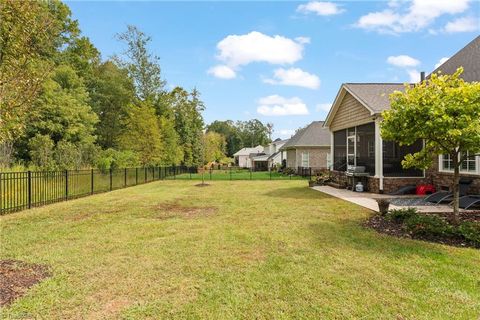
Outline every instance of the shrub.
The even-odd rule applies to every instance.
[[[33,165],[38,167],[42,169],[49,170],[54,168],[53,152],[54,144],[53,140],[47,135],[42,135],[38,134],[30,140],[28,144],[29,152],[30,157]]]
[[[453,227],[444,220],[437,216],[416,214],[411,216],[405,220],[405,225],[407,230],[417,235],[432,236],[445,236],[452,235],[454,232]]]
[[[472,222],[468,221],[460,224],[457,230],[457,234],[461,236],[467,240],[472,242],[477,245],[480,245],[480,222]]]
[[[413,208],[404,208],[400,209],[393,209],[389,211],[387,215],[387,219],[397,222],[403,222],[407,219],[418,214],[418,213],[417,209]]]

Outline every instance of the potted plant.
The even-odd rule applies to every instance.
[[[382,216],[387,214],[388,212],[389,207],[390,203],[389,199],[381,198],[377,199],[376,199],[379,209],[379,211]]]

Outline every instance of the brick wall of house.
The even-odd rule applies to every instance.
[[[438,157],[435,157],[432,167],[427,170],[426,174],[428,178],[429,183],[433,183],[437,190],[446,190],[451,187],[452,183],[453,173],[439,172],[439,164]],[[461,178],[467,179],[471,179],[472,183],[469,189],[469,194],[480,194],[480,176],[478,175],[467,174],[461,173]]]
[[[296,160],[296,150],[294,149],[288,149],[286,153],[286,164],[288,168],[295,168],[297,167]]]
[[[309,152],[309,167],[315,170],[319,170],[327,167],[327,155],[330,151],[330,147],[319,147],[317,148],[297,148],[296,156],[296,160],[297,166],[302,166],[302,152]]]

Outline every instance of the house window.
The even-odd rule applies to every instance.
[[[453,165],[453,161],[450,155],[448,154],[446,154],[442,156],[442,169],[446,171],[452,171],[454,170]]]
[[[465,173],[477,173],[478,171],[477,161],[478,161],[476,156],[471,154],[468,151],[462,155],[463,160],[460,167],[460,172]],[[448,154],[443,154],[445,155],[440,156],[441,169],[444,171],[454,171],[453,161],[452,157]]]
[[[309,152],[302,152],[301,155],[301,159],[302,167],[309,167]]]

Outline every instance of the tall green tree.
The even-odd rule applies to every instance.
[[[136,95],[139,100],[155,100],[160,93],[164,90],[165,82],[161,77],[161,70],[159,62],[159,57],[154,55],[148,50],[148,46],[152,39],[133,25],[128,25],[125,32],[117,34],[117,39],[125,44],[127,47],[122,56],[116,58],[117,62],[123,67],[128,70],[130,76],[134,83],[136,90]]]
[[[169,101],[171,103],[175,121],[175,129],[179,135],[179,139],[183,152],[183,159],[182,163],[186,165],[197,165],[202,163],[203,153],[202,139],[204,123],[201,113],[204,109],[203,102],[200,100],[198,91],[195,90],[190,93],[184,89],[176,86],[170,93]]]
[[[138,156],[140,163],[145,166],[149,166],[159,164],[161,159],[162,144],[160,131],[154,108],[146,102],[142,102],[137,105],[131,105],[128,111],[128,116],[124,124],[125,128],[120,138],[120,147],[124,150],[130,150],[135,152]]]
[[[458,222],[459,208],[459,192],[460,166],[465,159],[468,151],[471,156],[480,153],[480,82],[468,83],[459,77],[464,69],[460,68],[452,75],[440,75],[433,74],[430,79],[424,81],[412,87],[406,85],[405,92],[396,92],[391,95],[391,110],[384,112],[381,130],[383,139],[396,141],[402,145],[410,145],[422,138],[425,142],[425,147],[419,152],[407,155],[401,164],[406,168],[414,167],[425,169],[431,166],[433,160],[432,156],[447,155],[451,157],[453,165],[452,188],[454,196],[453,207],[454,219]]]
[[[242,139],[243,147],[254,147],[258,145],[264,145],[270,143],[271,141],[269,137],[269,134],[273,128],[273,124],[270,128],[268,125],[264,125],[260,120],[256,119],[252,119],[244,122],[237,122],[237,126],[239,130],[241,139]]]
[[[44,83],[41,94],[35,103],[35,111],[29,114],[27,125],[25,141],[39,134],[49,136],[55,145],[62,140],[79,146],[83,144],[89,144],[94,143],[96,138],[94,134],[95,125],[98,121],[98,117],[92,110],[89,104],[89,97],[84,84],[81,78],[77,76],[76,72],[68,66],[59,66],[55,70],[50,78]]]
[[[204,137],[205,151],[205,162],[219,162],[226,158],[225,152],[226,150],[226,144],[225,137],[218,133],[210,131],[206,133]]]
[[[98,137],[98,144],[105,149],[119,147],[119,139],[124,130],[123,124],[126,119],[128,114],[128,110],[135,100],[133,83],[129,77],[126,70],[120,68],[114,63],[110,61],[106,61],[99,66],[94,72],[94,76],[92,77],[90,98],[92,107],[100,119],[95,131]]]
[[[232,157],[234,153],[235,153],[243,147],[242,141],[240,135],[239,129],[235,125],[235,123],[231,120],[221,121],[217,120],[208,125],[206,129],[207,133],[210,132],[215,132],[220,134],[224,136],[226,141],[226,152],[229,157]]]
[[[26,115],[31,111],[35,104],[33,103],[41,91],[43,82],[47,79],[50,71],[54,66],[53,58],[62,47],[68,43],[70,39],[78,34],[78,27],[77,22],[72,20],[69,8],[58,0],[46,1],[29,1],[1,0],[0,5],[0,143],[11,140],[23,133]]]

